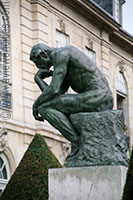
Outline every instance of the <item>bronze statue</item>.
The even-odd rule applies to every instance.
[[[122,112],[113,110],[113,98],[106,79],[99,69],[96,66],[83,52],[72,46],[66,46],[62,48],[53,48],[41,43],[34,46],[33,47],[30,54],[30,60],[32,60],[39,69],[35,76],[35,81],[42,92],[41,94],[34,103],[33,108],[33,114],[36,120],[42,121],[47,120],[50,124],[61,132],[63,136],[71,142],[71,152],[67,159],[67,167],[83,166],[110,165],[122,165],[127,166],[128,161],[126,156],[127,148],[124,137],[123,121]],[[67,94],[66,92],[70,86],[76,93],[74,94]],[[48,86],[45,81],[45,78],[52,76],[51,82]],[[53,71],[49,70],[53,65]]]
[[[105,112],[109,110],[111,111],[113,107],[113,99],[112,94],[107,81],[105,77],[92,61],[82,52],[73,46],[66,46],[62,48],[52,48],[44,44],[40,43],[32,47],[30,54],[30,60],[32,60],[39,69],[35,76],[35,81],[39,87],[42,92],[40,96],[35,100],[33,107],[33,115],[35,119],[40,121],[47,120],[50,124],[61,132],[63,136],[71,142],[72,146],[71,153],[68,158],[76,156],[80,149],[81,153],[87,146],[81,147],[83,142],[85,143],[84,138],[88,135],[87,131],[83,131],[83,132],[76,128],[78,126],[73,119],[74,115],[79,121],[79,117],[84,113],[82,118],[89,119],[87,114],[87,117],[85,113],[100,113]],[[77,94],[67,94],[65,93],[70,86]],[[48,86],[44,79],[52,75],[51,83]],[[89,147],[87,147],[86,154],[89,150],[90,152]],[[53,71],[49,70],[53,65]],[[102,129],[103,133],[106,131]],[[78,112],[80,114],[77,116]],[[74,123],[76,124],[74,127]],[[93,129],[92,134],[93,136]]]

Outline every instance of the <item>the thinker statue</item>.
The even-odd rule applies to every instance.
[[[61,132],[63,136],[71,142],[72,146],[72,151],[70,157],[77,153],[78,149],[81,144],[81,134],[73,125],[70,119],[70,115],[72,114],[84,112],[97,112],[109,110],[112,110],[113,105],[113,101],[112,94],[109,88],[108,83],[104,76],[92,61],[82,52],[76,48],[72,46],[68,46],[61,48],[52,48],[44,44],[40,43],[32,47],[30,54],[30,60],[32,60],[39,69],[35,76],[35,81],[43,93],[35,100],[33,107],[33,114],[35,119],[40,121],[47,120],[50,124]],[[65,93],[70,86],[77,94],[67,94]],[[52,76],[51,82],[48,86],[44,79],[46,78]],[[49,70],[53,66],[53,71]]]

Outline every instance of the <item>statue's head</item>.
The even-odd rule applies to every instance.
[[[51,60],[50,56],[49,56],[52,51],[52,50],[53,49],[48,46],[42,43],[40,43],[35,45],[34,45],[31,50],[30,55],[30,60],[31,60],[35,63],[38,68],[40,68],[44,69],[44,68],[48,69],[50,68],[52,64],[51,65]]]

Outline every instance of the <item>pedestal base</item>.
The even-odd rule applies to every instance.
[[[125,140],[124,131],[124,126],[123,115],[122,111],[118,110],[109,110],[107,111],[101,112],[79,113],[70,115],[70,119],[73,126],[80,136],[80,141],[81,143],[74,146],[72,143],[72,148],[71,155],[68,156],[66,164],[67,167],[78,167],[93,166],[120,165],[127,167],[128,165],[128,161],[126,153],[127,153],[127,145]]]
[[[96,167],[90,167],[74,168],[54,169],[50,169],[49,172],[49,200],[103,200],[121,200],[123,190],[124,182],[125,184],[126,174],[127,168],[122,166],[104,166],[98,167],[100,166]]]

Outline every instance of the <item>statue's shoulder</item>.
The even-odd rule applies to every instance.
[[[56,49],[55,55],[60,58],[66,57],[67,56],[71,54],[71,51],[72,53],[75,47],[72,46],[72,45],[69,45]]]
[[[80,52],[77,48],[71,45],[69,45],[59,48],[58,47],[54,53],[54,57],[53,55],[54,59],[53,60],[55,64],[58,63],[63,62],[61,61],[66,62],[64,61],[68,62],[71,58],[72,57],[76,55]]]
[[[57,55],[58,55],[62,56],[60,55],[64,56],[68,56],[69,55],[70,56],[76,53],[78,52],[76,51],[79,51],[77,48],[71,45],[67,45],[67,46],[62,47],[57,50]]]
[[[78,50],[79,51],[77,48],[71,45],[68,45],[64,47],[65,49],[69,51],[73,51]]]

